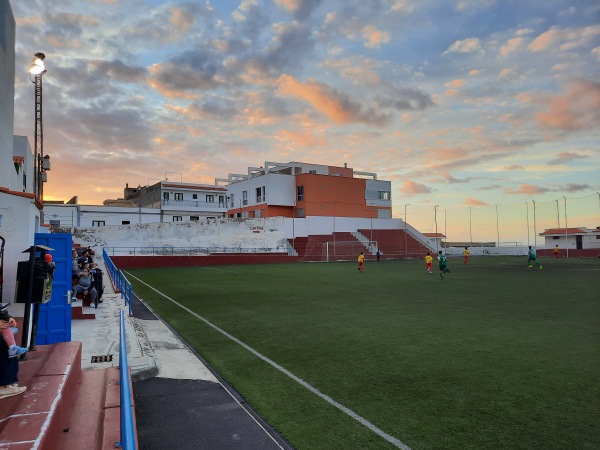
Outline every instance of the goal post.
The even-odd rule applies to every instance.
[[[355,240],[356,241],[328,241],[324,243],[324,259],[327,261],[352,260],[356,259],[361,252],[368,256],[369,255],[375,255],[377,251],[378,247],[377,241],[365,241],[363,242]]]

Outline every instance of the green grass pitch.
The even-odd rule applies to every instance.
[[[466,267],[459,258],[449,260],[450,273],[441,280],[434,261],[434,274],[428,274],[422,260],[367,261],[364,273],[358,273],[356,262],[277,264],[128,270],[135,291],[221,374],[257,411],[297,449],[392,449],[395,445],[326,401],[225,335],[138,281],[137,277],[268,358],[394,438],[413,449],[597,449],[600,441],[600,260],[540,258],[544,269],[527,268],[526,257],[473,257]]]

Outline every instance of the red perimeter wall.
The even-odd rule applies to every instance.
[[[147,268],[174,267],[207,266],[244,264],[290,263],[289,262],[298,262],[298,257],[279,254],[216,254],[207,256],[110,256],[117,269]]]

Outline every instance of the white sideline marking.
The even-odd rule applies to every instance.
[[[379,428],[351,410],[320,391],[269,358],[265,356],[227,332],[209,321],[175,300],[169,297],[130,273],[126,273],[130,276],[134,278],[154,291],[194,316],[212,328],[238,344],[295,381],[319,397],[357,421],[390,443],[403,450],[412,450],[408,446]]]

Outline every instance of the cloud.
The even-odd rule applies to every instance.
[[[458,53],[472,53],[481,50],[481,44],[479,38],[467,38],[469,39],[459,40],[454,42],[447,50],[443,52],[443,54]]]
[[[281,130],[276,134],[276,138],[286,145],[290,145],[294,148],[308,148],[321,147],[326,145],[326,140],[321,136],[311,130],[306,130],[303,132],[299,132],[288,130]]]
[[[558,157],[548,162],[549,165],[558,165],[567,164],[568,162],[580,159],[588,158],[589,156],[585,155],[581,155],[573,152],[562,152],[564,153],[559,153]]]
[[[518,49],[523,43],[524,39],[520,37],[516,38],[513,38],[508,40],[500,49],[500,53],[501,57],[505,58],[511,53]]]
[[[400,190],[401,193],[407,195],[417,194],[430,193],[432,192],[432,189],[422,184],[414,182],[415,181],[405,180]]]
[[[504,191],[507,194],[513,195],[514,194],[521,194],[532,195],[545,193],[551,190],[547,188],[542,188],[534,185],[528,184],[523,184],[517,189],[505,188]]]
[[[382,31],[371,25],[366,25],[362,30],[362,35],[365,40],[364,47],[371,48],[377,48],[382,44],[389,43],[391,38],[389,33]]]
[[[562,50],[570,50],[587,45],[598,35],[600,35],[600,25],[594,25],[581,28],[564,28],[554,27],[538,36],[528,45],[528,49],[534,52],[538,52],[550,49],[552,47],[557,47]]]
[[[356,123],[364,123],[374,125],[384,125],[388,118],[383,114],[369,108],[364,109],[358,101],[324,83],[322,83],[312,80],[302,83],[291,76],[283,74],[277,81],[278,91],[281,95],[296,98],[308,102],[319,112],[325,115],[332,121],[339,124]]]
[[[313,11],[324,1],[322,0],[275,0],[275,3],[294,15],[295,18],[300,20],[305,19],[310,16]]]
[[[574,132],[584,130],[591,130],[600,127],[600,82],[584,80],[579,80],[570,84],[567,94],[559,95],[547,99],[543,102],[547,105],[546,111],[536,113],[535,116],[540,126],[553,130],[557,129],[566,132]]]
[[[503,167],[502,171],[503,170],[506,171],[513,171],[522,170],[525,168],[521,165],[517,164],[513,164],[508,166]]]
[[[517,75],[513,68],[505,68],[500,71],[500,72],[497,77],[500,80],[509,80],[514,79]]]
[[[491,7],[496,4],[496,0],[459,0],[456,4],[455,8],[459,11],[471,11],[475,9],[486,9]]]
[[[148,73],[145,68],[137,66],[128,66],[120,60],[105,61],[103,60],[93,60],[88,63],[91,71],[97,72],[103,76],[110,78],[116,81],[131,83],[136,83],[145,79]]]
[[[465,201],[465,204],[469,206],[489,206],[489,204],[484,202],[477,199],[469,198],[468,197]]]
[[[398,12],[411,13],[414,11],[415,7],[414,2],[407,0],[393,0],[393,1],[389,9],[390,12]]]
[[[566,192],[570,193],[584,191],[589,191],[597,188],[588,184],[586,184],[568,183],[568,184],[560,186],[556,191],[561,192]]]
[[[381,80],[376,70],[384,66],[382,62],[360,56],[356,56],[358,57],[335,59],[331,59],[327,60],[322,63],[324,67],[337,69],[343,77],[350,80],[354,84],[358,85],[379,86],[381,85]]]
[[[193,98],[197,97],[200,91],[214,89],[220,84],[217,78],[221,64],[210,53],[203,51],[186,51],[166,62],[154,64],[149,70],[150,74],[149,84],[157,91],[168,98],[178,97],[183,98]]]

